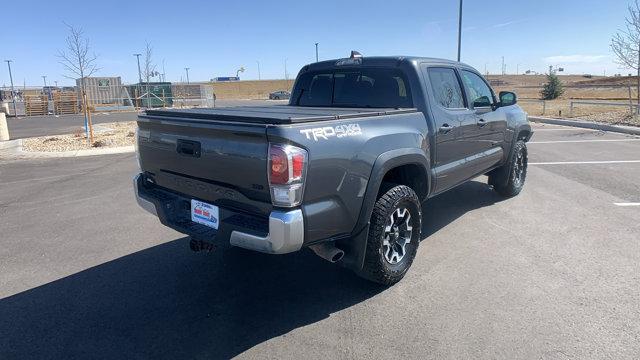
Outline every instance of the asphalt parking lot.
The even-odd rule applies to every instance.
[[[207,254],[190,252],[186,237],[161,226],[157,220],[137,207],[131,190],[131,177],[136,171],[134,154],[77,158],[0,162],[0,359],[50,358],[328,358],[471,358],[540,359],[593,358],[638,359],[640,350],[640,205],[640,139],[631,136],[555,126],[534,125],[536,132],[529,146],[529,171],[525,189],[517,198],[502,200],[487,185],[482,177],[424,203],[424,238],[412,269],[401,283],[386,289],[363,281],[346,270],[323,261],[308,251],[282,256],[269,256],[232,248]]]

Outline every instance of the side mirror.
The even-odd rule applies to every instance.
[[[503,91],[499,93],[500,103],[500,107],[515,105],[517,102],[517,97],[515,93],[507,91]]]

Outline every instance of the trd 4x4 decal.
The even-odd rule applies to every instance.
[[[329,126],[327,127],[313,128],[300,130],[300,133],[305,135],[307,139],[312,139],[317,142],[320,139],[329,140],[329,138],[334,137],[338,138],[361,135],[362,131],[359,124],[346,124],[344,125],[338,125],[334,127]]]

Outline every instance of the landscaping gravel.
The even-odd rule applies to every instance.
[[[94,141],[91,147],[89,146],[83,129],[79,128],[77,132],[73,134],[39,137],[24,139],[23,146],[23,151],[40,152],[57,152],[119,147],[130,146],[134,145],[136,122],[132,121],[130,122],[122,122],[101,124],[94,132]]]

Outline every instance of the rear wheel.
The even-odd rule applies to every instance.
[[[370,230],[368,235],[364,266],[359,275],[369,280],[386,285],[393,285],[402,279],[412,264],[417,252],[421,235],[421,206],[418,197],[414,191],[407,186],[400,185],[391,188],[379,197],[375,204],[371,218]]]
[[[508,197],[512,197],[518,195],[521,191],[525,182],[527,171],[528,160],[526,143],[522,140],[518,140],[514,146],[510,161],[500,168],[493,170],[489,175],[489,184],[493,186],[494,190],[503,196]]]

